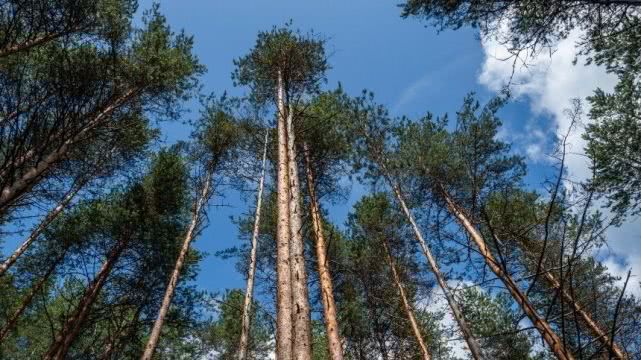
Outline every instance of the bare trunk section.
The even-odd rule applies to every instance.
[[[315,186],[316,182],[314,172],[312,168],[308,144],[304,143],[305,168],[306,172],[308,193],[309,193],[310,209],[312,224],[316,240],[316,252],[317,264],[319,275],[321,295],[323,305],[325,325],[328,341],[329,353],[332,360],[343,360],[343,350],[339,332],[333,288],[332,279],[327,257],[327,248],[324,236],[319,203],[316,194]]]
[[[565,302],[569,303],[570,305],[589,329],[596,341],[600,342],[604,347],[612,350],[613,357],[617,359],[628,359],[627,355],[616,342],[613,342],[608,333],[608,331],[603,330],[601,326],[594,320],[592,316],[568,291],[562,287],[560,283],[550,271],[544,270],[543,276],[547,282],[554,290],[559,292],[563,298]],[[525,251],[529,257],[536,258],[536,257],[529,249],[529,244],[525,244]]]
[[[293,359],[300,360],[311,360],[311,343],[310,310],[304,254],[304,243],[302,235],[302,229],[300,185],[297,162],[297,156],[293,118],[293,106],[289,104],[287,120],[288,163],[290,187],[290,199],[289,203],[290,215],[290,250],[291,266],[293,310]]]
[[[19,307],[14,312],[0,331],[0,344],[8,334],[13,330],[23,313],[32,302],[35,296],[44,286],[52,274],[63,259],[66,253],[64,252],[56,258],[47,271],[31,288],[28,294],[23,299]]]
[[[438,265],[424,239],[422,233],[415,220],[411,212],[405,202],[404,197],[399,185],[392,181],[386,168],[383,164],[382,168],[385,173],[385,179],[391,187],[398,201],[407,220],[409,221],[423,253],[426,258],[431,269],[446,299],[459,328],[474,359],[479,360],[483,359],[481,348],[477,340],[474,336],[464,317],[461,309],[450,290]]]
[[[114,111],[136,95],[138,91],[135,89],[130,89],[122,95],[115,99],[112,103],[97,114],[85,127],[72,137],[63,142],[62,145],[47,155],[33,167],[27,171],[18,179],[11,184],[4,187],[0,193],[0,214],[4,213],[12,204],[57,162],[63,159],[71,147],[81,140],[89,132],[99,125]]]
[[[247,356],[249,336],[250,326],[251,307],[253,298],[254,278],[255,277],[258,240],[260,225],[261,210],[265,176],[268,141],[268,131],[265,135],[265,141],[262,160],[262,169],[258,187],[256,207],[253,231],[251,242],[250,261],[242,314],[241,334],[239,347],[238,360],[245,360]]]
[[[11,256],[4,261],[0,266],[0,278],[7,271],[38,237],[57,217],[72,200],[86,183],[87,182],[83,181],[69,189],[63,198],[47,215],[40,223],[14,252]]]
[[[103,287],[113,267],[128,244],[128,239],[123,239],[111,250],[106,260],[103,264],[97,275],[87,288],[79,304],[72,315],[65,323],[62,330],[56,336],[54,342],[42,359],[49,360],[53,359],[60,360],[65,359],[67,353],[72,343],[79,333],[95,301]]]
[[[289,187],[287,137],[286,110],[284,102],[284,92],[282,76],[279,71],[277,95],[278,143],[278,169],[277,182],[278,204],[277,245],[277,261],[276,265],[277,275],[277,313],[276,336],[276,357],[280,360],[292,360],[292,329],[292,295],[290,261],[290,240]]]
[[[449,210],[456,218],[476,244],[487,265],[504,284],[508,290],[546,342],[551,350],[558,359],[563,360],[574,360],[573,356],[564,346],[562,341],[556,334],[546,320],[540,316],[525,294],[520,290],[515,282],[510,275],[501,269],[485,242],[481,235],[468,218],[458,207],[457,205],[442,186],[439,187],[447,204]]]
[[[395,262],[392,257],[387,240],[383,240],[383,244],[388,264],[392,273],[395,284],[399,292],[404,310],[409,321],[413,332],[422,354],[422,358],[425,360],[431,360],[431,358],[416,319],[411,305],[408,300],[399,275],[397,271]]]
[[[211,165],[206,169],[207,173],[203,180],[202,189],[192,208],[191,220],[183,241],[181,249],[173,270],[163,298],[163,300],[143,354],[140,360],[150,360],[152,357],[157,345],[167,312],[168,312],[173,296],[178,283],[179,277],[189,250],[191,241],[193,240],[194,234],[198,225],[202,210],[208,200],[213,176],[214,169]]]

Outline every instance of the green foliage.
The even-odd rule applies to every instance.
[[[522,359],[534,359],[531,354],[533,350],[528,334],[519,328],[519,315],[511,309],[509,297],[502,295],[494,297],[477,288],[466,288],[460,295],[460,300],[466,319],[470,325],[473,333],[479,340],[486,355],[493,359],[501,360]]]
[[[591,105],[590,117],[594,122],[588,125],[584,136],[588,143],[586,150],[592,161],[594,176],[593,184],[597,190],[605,195],[614,211],[620,214],[629,214],[633,215],[641,213],[641,193],[639,189],[641,185],[641,107],[638,102],[641,97],[641,82],[637,78],[637,73],[631,71],[622,76],[613,93],[609,94],[599,89],[588,99]]]
[[[219,311],[217,319],[211,322],[204,330],[203,340],[217,355],[217,359],[226,360],[232,360],[237,358],[237,352],[239,344],[241,331],[241,321],[244,296],[243,292],[239,290],[231,290],[224,295],[218,306]],[[258,302],[254,302],[251,315],[248,351],[248,357],[252,359],[267,359],[269,353],[273,350],[270,341],[272,337],[268,320],[262,312],[264,311]]]
[[[251,86],[253,98],[260,103],[270,100],[275,100],[279,73],[281,74],[287,97],[293,99],[305,93],[314,93],[318,91],[320,82],[324,79],[324,73],[330,67],[327,63],[324,47],[325,43],[323,39],[318,39],[313,33],[303,34],[291,28],[291,23],[283,27],[275,27],[268,31],[264,31],[259,33],[254,47],[249,54],[233,61],[236,67],[232,77],[236,85]]]

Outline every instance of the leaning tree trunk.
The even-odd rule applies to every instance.
[[[431,360],[431,357],[427,348],[411,305],[408,300],[399,275],[396,268],[396,265],[392,257],[389,247],[388,241],[384,238],[383,244],[388,264],[392,273],[393,279],[398,290],[402,303],[403,308],[410,323],[413,332],[422,354],[423,360]]]
[[[82,181],[77,185],[72,187],[65,195],[62,200],[58,203],[56,207],[52,209],[36,228],[31,233],[14,252],[11,256],[4,261],[0,266],[0,277],[6,272],[40,235],[56,218],[72,200],[78,192],[79,192],[86,182]]]
[[[324,236],[319,203],[317,198],[315,186],[316,182],[314,172],[312,168],[308,144],[304,143],[305,168],[306,172],[308,193],[309,193],[309,204],[313,229],[316,240],[316,248],[315,246],[320,285],[321,297],[323,305],[325,325],[328,341],[329,352],[331,360],[343,360],[343,355],[342,343],[340,339],[336,307],[334,296],[332,280],[327,255],[327,248]]]
[[[562,341],[553,330],[548,322],[538,314],[536,310],[527,297],[518,287],[516,283],[509,274],[500,267],[494,257],[478,230],[474,226],[470,220],[460,209],[444,188],[440,185],[440,190],[447,204],[448,209],[457,219],[477,246],[480,254],[484,259],[487,265],[504,284],[508,290],[546,342],[554,355],[561,360],[574,360],[573,356],[565,347]]]
[[[55,164],[62,160],[72,148],[86,136],[91,131],[104,122],[113,112],[135,96],[139,90],[137,89],[130,89],[115,99],[108,105],[95,115],[84,127],[54,150],[44,156],[38,163],[23,174],[17,179],[6,186],[0,192],[0,215],[2,215],[13,203],[19,199],[22,194],[30,188]]]
[[[251,241],[250,261],[244,300],[242,314],[241,333],[238,356],[238,360],[245,360],[247,356],[250,326],[251,312],[253,297],[254,280],[256,268],[256,262],[259,232],[263,192],[266,168],[266,163],[268,140],[268,131],[265,136],[265,141],[262,160],[262,169],[258,187],[256,207],[253,231]]]
[[[392,180],[388,171],[385,165],[381,163],[381,167],[384,172],[384,177],[392,189],[397,199],[406,218],[410,224],[418,241],[422,251],[427,260],[430,267],[446,299],[470,352],[474,359],[479,360],[483,359],[481,348],[477,340],[474,336],[464,317],[461,309],[453,295],[431,252],[424,239],[422,233],[415,220],[413,215],[405,203],[404,196],[401,190],[400,185]]]
[[[64,258],[66,252],[63,252],[56,258],[46,272],[31,288],[28,293],[23,299],[20,305],[6,322],[2,329],[0,329],[0,344],[4,339],[15,327],[19,319],[27,308],[32,302],[35,296],[45,285],[57,267]]]
[[[128,239],[120,241],[110,252],[98,273],[94,279],[86,289],[82,298],[71,316],[65,323],[62,329],[56,336],[53,343],[42,359],[49,360],[53,359],[60,360],[65,359],[68,351],[71,345],[79,333],[93,305],[104,285],[113,267],[128,244]]]
[[[550,271],[544,270],[543,276],[548,284],[563,297],[564,301],[570,304],[570,305],[589,329],[596,340],[601,343],[603,347],[607,348],[612,350],[613,357],[616,359],[628,359],[627,355],[617,343],[612,340],[608,332],[602,329],[602,327],[594,320],[592,316],[567,290],[562,287],[560,283]],[[531,252],[529,241],[524,244],[526,254],[530,257],[535,258],[536,256]]]
[[[293,122],[293,107],[289,104],[287,120],[288,163],[290,187],[290,199],[289,203],[290,215],[290,258],[293,306],[292,310],[293,326],[293,359],[300,360],[306,360],[311,359],[311,344],[310,309],[307,284],[307,278],[304,255],[304,243],[302,235],[302,228],[300,188],[297,161],[297,155]]]
[[[141,360],[150,360],[156,348],[164,322],[166,316],[179,280],[180,275],[192,241],[197,228],[202,210],[208,200],[214,171],[214,166],[209,164],[206,170],[207,172],[204,178],[201,191],[192,208],[191,220],[183,241],[181,249],[173,270],[163,298],[163,300],[143,354]]]
[[[278,134],[278,167],[277,184],[278,206],[277,235],[277,259],[276,264],[277,282],[276,357],[280,360],[292,360],[292,299],[290,257],[290,237],[289,190],[287,135],[286,112],[284,101],[283,77],[279,71],[278,81],[277,98],[278,112],[277,116],[278,122],[277,128]]]

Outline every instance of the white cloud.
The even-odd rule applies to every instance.
[[[498,92],[511,80],[511,91],[515,97],[527,101],[534,115],[549,116],[554,126],[550,129],[546,125],[530,121],[525,125],[523,134],[510,134],[506,139],[520,142],[530,161],[539,162],[546,158],[545,154],[551,152],[548,139],[565,136],[571,121],[565,114],[565,110],[571,106],[571,100],[576,98],[583,99],[592,94],[597,87],[610,92],[618,80],[615,76],[594,65],[585,66],[580,63],[573,65],[576,55],[576,43],[580,36],[579,32],[573,32],[564,40],[559,43],[555,51],[525,58],[527,65],[522,61],[515,63],[511,59],[506,61],[510,54],[506,48],[493,38],[487,38],[482,41],[485,58],[479,78],[479,82],[491,90]],[[633,276],[628,287],[630,292],[640,295],[639,278],[641,273],[641,237],[638,232],[641,227],[641,220],[628,221],[623,227],[609,230],[608,237],[611,254],[606,254],[605,263],[613,274],[624,277],[628,269],[632,268]],[[585,142],[582,137],[583,127],[579,125],[568,137],[568,152],[566,164],[569,175],[575,180],[586,180],[590,172],[584,153]],[[590,110],[584,101],[584,113]],[[583,122],[590,121],[584,117]]]

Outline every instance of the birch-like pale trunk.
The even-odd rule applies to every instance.
[[[277,232],[277,259],[276,263],[277,283],[276,356],[278,360],[292,360],[292,334],[293,329],[292,318],[292,298],[290,256],[290,234],[289,193],[290,189],[288,171],[288,161],[286,111],[284,100],[284,87],[282,75],[279,71],[277,90],[277,108],[278,154],[277,195],[278,209]]]
[[[245,360],[247,356],[249,338],[251,314],[251,309],[253,298],[254,280],[256,268],[256,262],[261,213],[262,201],[265,177],[268,141],[268,132],[266,132],[262,161],[262,169],[258,187],[254,223],[251,241],[250,260],[242,313],[241,334],[238,355],[238,360]]]
[[[544,270],[543,274],[544,278],[551,288],[560,293],[566,303],[568,303],[579,316],[591,332],[596,341],[600,342],[604,348],[612,349],[612,354],[615,359],[628,359],[627,355],[617,343],[613,342],[608,332],[603,329],[593,318],[589,311],[584,308],[566,289],[562,287],[560,283],[550,271]],[[525,251],[528,256],[533,259],[537,258],[529,249],[529,244],[525,244]]]
[[[101,268],[94,279],[86,289],[79,304],[76,308],[71,316],[65,323],[61,331],[56,335],[53,343],[42,359],[46,360],[52,359],[59,360],[65,359],[68,351],[73,342],[79,333],[93,305],[104,285],[113,267],[128,244],[128,239],[123,239],[111,250]]]
[[[388,241],[384,238],[383,244],[388,264],[392,273],[393,279],[399,292],[403,308],[410,323],[413,333],[421,351],[421,353],[423,360],[431,360],[431,357],[424,340],[416,319],[411,305],[408,300],[399,275],[397,271],[395,262],[390,251]]]
[[[65,141],[57,148],[42,158],[38,163],[23,174],[22,176],[3,188],[0,193],[0,215],[4,213],[11,205],[55,164],[63,159],[66,155],[68,151],[86,135],[106,120],[108,116],[138,93],[138,89],[130,89],[116,99],[109,105],[93,117],[85,127],[70,138]]]
[[[477,246],[480,254],[484,259],[487,265],[504,284],[507,289],[545,341],[549,347],[551,352],[560,360],[574,360],[573,355],[564,346],[563,342],[553,330],[548,322],[538,314],[536,310],[527,297],[518,287],[516,283],[509,274],[504,271],[498,264],[482,236],[467,216],[460,209],[444,188],[440,185],[440,190],[446,202],[450,213],[456,217],[459,222]]]
[[[435,277],[443,293],[466,343],[471,354],[475,360],[479,360],[483,359],[482,351],[478,341],[474,336],[467,322],[459,305],[453,295],[440,269],[417,224],[411,211],[407,206],[399,184],[392,180],[388,171],[384,164],[380,164],[387,182],[392,189],[405,217],[410,224],[423,253],[426,258],[431,270]]]
[[[290,258],[293,304],[292,308],[293,332],[293,360],[311,360],[311,322],[307,283],[307,278],[304,254],[304,243],[302,235],[302,215],[301,210],[302,204],[297,162],[297,156],[293,118],[293,106],[289,104],[287,116],[287,134],[290,193],[289,207],[290,211]]]
[[[57,217],[79,192],[86,182],[87,181],[81,181],[81,182],[67,191],[63,198],[46,216],[40,223],[22,243],[0,266],[0,277],[4,275],[4,274],[31,245],[40,235]]]
[[[184,238],[182,246],[164,294],[163,300],[149,338],[142,356],[140,360],[150,360],[152,357],[158,343],[165,318],[169,309],[184,263],[189,251],[191,242],[197,229],[202,211],[208,200],[214,171],[214,166],[209,164],[206,170],[206,174],[199,194],[192,208],[191,220]]]
[[[66,252],[64,252],[58,256],[47,270],[47,271],[31,288],[26,296],[22,300],[20,305],[6,322],[0,331],[0,344],[4,339],[15,327],[18,321],[24,312],[31,303],[36,294],[42,289],[64,257]]]
[[[327,247],[323,231],[320,208],[315,188],[316,184],[315,174],[312,168],[308,144],[304,143],[305,167],[309,197],[309,204],[313,230],[315,235],[316,245],[315,246],[320,285],[321,295],[324,313],[324,319],[328,343],[330,359],[335,360],[343,360],[343,350],[340,338],[336,307],[331,274],[327,256]]]

